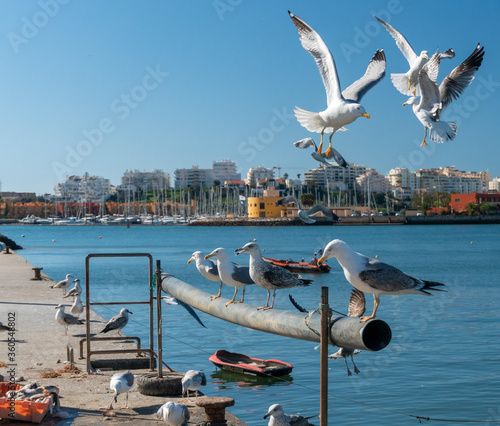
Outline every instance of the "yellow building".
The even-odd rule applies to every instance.
[[[250,218],[256,218],[260,217],[273,218],[273,217],[277,218],[281,217],[281,211],[285,208],[282,206],[276,206],[276,201],[280,199],[279,191],[272,187],[264,190],[262,197],[248,197],[247,200],[248,206],[247,204],[248,216]]]

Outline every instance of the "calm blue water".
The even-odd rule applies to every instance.
[[[437,293],[432,297],[409,295],[395,297],[383,296],[378,315],[392,327],[393,338],[389,347],[379,353],[363,352],[354,358],[362,374],[347,377],[344,360],[329,360],[329,424],[415,425],[418,420],[391,411],[442,419],[487,420],[494,424],[500,423],[499,399],[500,387],[499,351],[500,347],[500,272],[499,268],[500,225],[462,226],[277,227],[226,227],[136,226],[131,228],[110,226],[69,227],[55,226],[2,226],[0,231],[26,248],[18,253],[57,281],[70,273],[84,282],[85,256],[90,253],[123,252],[145,252],[162,261],[162,269],[189,283],[215,294],[218,284],[205,281],[187,261],[195,249],[207,253],[220,246],[233,250],[255,238],[269,257],[292,258],[310,258],[315,251],[334,238],[341,238],[357,251],[394,265],[411,275],[447,284],[448,293]],[[166,306],[163,311],[164,361],[176,370],[203,369],[209,378],[206,394],[232,397],[237,401],[230,411],[251,425],[263,424],[262,417],[272,403],[282,403],[287,413],[319,414],[319,352],[314,350],[315,344],[246,329],[199,313],[207,328],[201,328],[180,306]],[[93,259],[91,265],[92,301],[130,300],[131,295],[144,301],[147,297],[147,262],[142,260]],[[264,358],[277,358],[291,363],[295,367],[288,381],[270,380],[243,382],[241,376],[216,370],[207,358],[219,348]],[[332,258],[330,274],[314,275],[315,282],[310,288],[297,288],[290,291],[299,303],[311,310],[319,306],[321,285],[329,285],[331,307],[345,313],[351,288],[336,261]],[[139,335],[147,343],[147,313],[144,307],[133,306],[134,314],[125,331],[128,335]],[[248,288],[246,301],[264,305],[267,292],[259,288]],[[286,290],[276,296],[276,308],[293,310]],[[106,306],[97,311],[108,319],[112,314]],[[234,289],[224,287],[222,296],[231,297]],[[248,255],[240,255],[236,261],[247,264]],[[372,297],[368,295],[368,313],[372,308]]]

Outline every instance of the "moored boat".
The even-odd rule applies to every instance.
[[[217,350],[209,359],[213,364],[222,369],[229,371],[238,372],[254,376],[266,377],[273,376],[279,376],[288,374],[292,371],[293,366],[283,361],[272,359],[265,360],[248,356],[243,354],[229,352],[224,350]]]
[[[330,266],[324,263],[320,265],[314,262],[299,262],[291,260],[283,260],[263,257],[264,260],[275,265],[280,266],[288,270],[295,272],[313,272],[311,273],[320,272],[329,272],[331,268]]]

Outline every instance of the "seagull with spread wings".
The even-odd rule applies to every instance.
[[[318,149],[315,142],[312,138],[306,138],[295,142],[294,141],[294,146],[300,149],[305,149],[311,147],[315,148],[314,149],[311,155],[315,160],[327,166],[332,166],[332,163],[325,160],[329,159],[334,158],[335,162],[340,166],[344,168],[348,168],[348,164],[339,152],[332,147],[328,156],[324,153],[318,154]]]
[[[402,105],[412,105],[414,114],[423,125],[425,129],[424,139],[421,146],[427,145],[426,140],[427,135],[429,132],[429,139],[440,144],[444,141],[453,140],[457,132],[457,128],[456,123],[443,121],[441,119],[442,112],[453,100],[457,99],[470,84],[473,80],[475,74],[481,65],[484,55],[484,47],[478,44],[472,54],[461,64],[454,69],[442,82],[438,87],[436,80],[440,63],[441,55],[437,52],[433,56],[426,67],[419,72],[419,84],[421,92],[421,98],[411,97]]]
[[[327,109],[320,112],[312,112],[296,107],[294,111],[297,119],[301,125],[311,132],[321,133],[321,141],[317,153],[321,155],[323,144],[323,136],[325,132],[330,133],[329,145],[325,156],[329,157],[331,150],[331,142],[333,134],[340,130],[347,130],[343,127],[362,117],[371,118],[364,108],[359,103],[363,96],[385,76],[386,60],[383,50],[377,50],[370,62],[364,75],[342,92],[334,59],[328,47],[317,33],[305,22],[293,14],[289,12],[291,18],[299,33],[301,44],[314,58],[320,73],[327,95]]]
[[[298,216],[304,223],[311,224],[317,222],[310,217],[322,212],[321,213],[329,219],[337,222],[339,221],[339,217],[331,211],[328,207],[318,204],[314,206],[310,209],[306,211],[302,210],[300,205],[297,199],[293,196],[287,196],[276,201],[276,207],[281,205],[285,206],[289,204],[295,203],[298,209]]]

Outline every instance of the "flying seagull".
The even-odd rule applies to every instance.
[[[190,421],[190,414],[188,409],[185,404],[179,403],[175,403],[171,401],[166,402],[168,403],[163,404],[160,408],[157,413],[157,419],[162,421],[172,426],[176,426],[186,424],[189,419]]]
[[[345,130],[344,126],[351,123],[360,117],[371,118],[359,103],[364,95],[385,76],[386,60],[383,50],[377,50],[370,62],[364,75],[342,92],[334,59],[327,46],[318,34],[305,22],[293,14],[289,12],[292,21],[298,30],[302,46],[313,56],[320,73],[327,95],[327,109],[319,113],[307,111],[297,107],[294,111],[297,119],[301,125],[311,132],[321,133],[321,141],[317,152],[321,155],[324,132],[331,133],[329,147],[326,152],[328,158],[331,150],[331,140],[334,133],[339,130]]]
[[[188,260],[188,264],[194,261],[198,270],[203,276],[209,280],[214,281],[220,282],[219,293],[216,295],[211,296],[212,300],[217,298],[221,296],[221,294],[223,283],[219,276],[218,269],[216,264],[210,260],[205,259],[203,253],[200,251],[195,251],[192,255],[190,259]]]
[[[424,139],[421,146],[428,145],[425,140],[429,131],[429,137],[433,142],[441,143],[444,141],[453,140],[456,135],[457,127],[455,122],[451,122],[441,121],[441,115],[443,111],[453,100],[457,99],[470,84],[474,78],[475,74],[481,65],[484,55],[484,48],[478,44],[476,48],[470,56],[461,64],[454,69],[442,82],[438,88],[435,78],[439,69],[440,59],[439,53],[434,54],[426,69],[421,70],[418,78],[421,94],[421,98],[413,97],[409,98],[403,105],[412,105],[414,114],[423,125],[425,129]]]
[[[162,300],[168,305],[179,305],[186,309],[189,314],[202,326],[206,328],[206,327],[202,322],[192,307],[176,298],[171,296],[162,296]]]
[[[379,296],[383,294],[395,295],[408,294],[413,294],[432,295],[427,290],[444,291],[433,287],[443,286],[444,284],[431,281],[422,280],[408,275],[393,266],[368,257],[354,251],[343,241],[336,239],[326,245],[322,256],[318,261],[318,265],[330,258],[335,257],[343,269],[345,277],[349,283],[357,289],[365,293],[370,293],[374,295],[374,309],[372,315],[365,317],[360,317],[362,322],[375,318],[380,301]]]
[[[65,305],[61,304],[60,304],[54,308],[57,310],[55,317],[55,320],[64,327],[65,331],[65,335],[67,335],[68,327],[71,325],[79,325],[83,324],[82,321],[81,321],[72,315],[64,312],[65,308]]]
[[[100,333],[106,333],[110,331],[116,330],[118,332],[127,325],[129,319],[128,315],[133,313],[127,309],[122,308],[119,314],[111,318],[108,322],[105,327]]]
[[[195,391],[196,399],[198,396],[198,391],[202,386],[206,386],[207,382],[206,377],[204,372],[200,370],[199,371],[195,370],[188,370],[185,374],[181,381],[182,387],[182,397],[185,393],[189,399],[189,391]]]
[[[377,20],[389,33],[395,41],[397,46],[405,57],[409,64],[410,68],[406,73],[395,73],[391,74],[391,79],[396,89],[401,93],[408,96],[415,95],[419,84],[418,77],[419,72],[426,64],[429,59],[428,52],[423,50],[418,56],[412,47],[405,37],[398,31],[390,25],[379,18],[375,16]],[[440,55],[443,58],[451,58],[455,56],[453,49],[449,49]],[[413,91],[410,89],[413,85]]]
[[[269,407],[267,414],[262,419],[270,418],[269,421],[268,426],[313,426],[307,420],[315,416],[304,417],[299,415],[288,415],[284,413],[283,407],[279,404],[274,404]]]
[[[249,267],[236,264],[230,261],[227,252],[224,248],[217,248],[204,257],[207,259],[213,257],[217,259],[217,264],[220,280],[227,285],[235,287],[235,292],[232,299],[225,305],[228,306],[233,303],[244,303],[245,288],[248,285],[254,284],[249,273]],[[241,301],[234,301],[239,288],[243,288],[243,292]],[[212,300],[215,298],[213,295]]]
[[[283,198],[276,201],[276,206],[282,205],[284,206],[290,204],[295,203],[298,208],[298,217],[307,224],[311,224],[317,222],[309,216],[315,215],[320,212],[324,215],[330,220],[332,220],[336,222],[339,221],[339,217],[335,214],[327,207],[319,204],[314,206],[310,209],[306,211],[302,210],[300,205],[297,199],[293,196],[288,196]]]
[[[294,146],[300,149],[305,149],[310,147],[314,147],[313,153],[311,155],[315,160],[327,166],[331,166],[333,164],[325,160],[332,158],[334,158],[335,162],[340,166],[346,168],[348,167],[348,164],[338,151],[331,147],[330,153],[327,158],[326,153],[318,154],[318,149],[315,142],[312,138],[306,138],[295,142],[294,141]]]
[[[313,280],[302,279],[300,275],[295,274],[281,267],[267,262],[263,260],[259,246],[255,242],[251,242],[240,248],[235,250],[236,254],[248,253],[250,256],[250,277],[258,286],[267,290],[268,294],[266,305],[257,309],[264,310],[273,309],[275,300],[276,290],[301,286],[309,286]],[[269,304],[271,290],[273,290],[273,297],[271,307]]]
[[[62,288],[63,290],[63,295],[66,294],[66,289],[70,286],[71,282],[70,278],[73,278],[73,276],[69,274],[67,274],[65,279],[60,281],[56,284],[52,285],[51,288]]]

